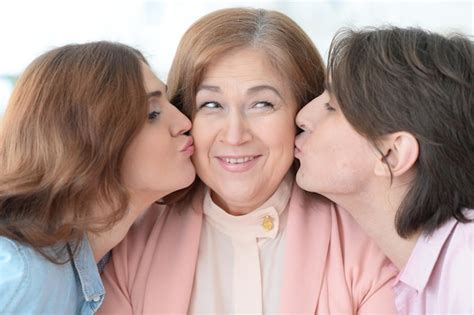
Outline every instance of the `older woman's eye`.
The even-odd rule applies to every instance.
[[[223,107],[217,102],[213,101],[203,102],[199,107],[199,109],[206,109],[204,108],[211,109],[215,109]]]
[[[260,101],[255,103],[254,102],[253,108],[258,108],[256,109],[263,108],[261,109],[266,108],[273,109],[274,107],[274,106],[271,102],[265,101]]]
[[[148,116],[148,120],[151,121],[156,120],[160,114],[161,113],[157,111],[153,111],[149,113]]]

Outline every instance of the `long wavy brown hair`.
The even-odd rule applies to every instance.
[[[62,249],[68,242],[79,241],[87,231],[98,232],[109,228],[124,216],[128,206],[129,196],[121,180],[120,168],[125,151],[133,138],[146,121],[147,105],[141,63],[146,61],[140,52],[123,44],[107,42],[95,42],[85,44],[69,45],[46,52],[31,63],[20,77],[14,89],[1,125],[0,144],[0,235],[30,245],[45,255],[45,248],[58,245]],[[97,205],[104,205],[108,212],[97,213]],[[51,261],[58,262],[57,257],[47,256]]]

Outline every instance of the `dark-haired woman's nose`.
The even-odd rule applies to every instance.
[[[315,123],[320,115],[320,111],[317,109],[321,107],[322,100],[321,96],[315,98],[305,105],[298,113],[296,117],[296,123],[298,127],[304,131],[311,131],[314,127]]]
[[[304,131],[308,131],[308,128],[306,118],[306,111],[304,106],[299,112],[296,117],[296,125],[301,129]]]

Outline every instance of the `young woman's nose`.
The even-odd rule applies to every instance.
[[[172,109],[171,109],[174,115],[171,125],[170,129],[171,133],[173,136],[177,136],[189,132],[192,126],[192,124],[190,120],[181,112],[174,106],[172,104]]]

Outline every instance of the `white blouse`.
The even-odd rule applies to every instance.
[[[204,217],[193,289],[189,311],[194,314],[199,313],[213,314],[243,313],[247,314],[277,313],[279,305],[279,296],[281,289],[286,224],[288,211],[285,211],[291,194],[292,184],[292,179],[288,175],[270,199],[257,209],[245,215],[239,216],[230,215],[213,202],[208,190],[203,203]]]

